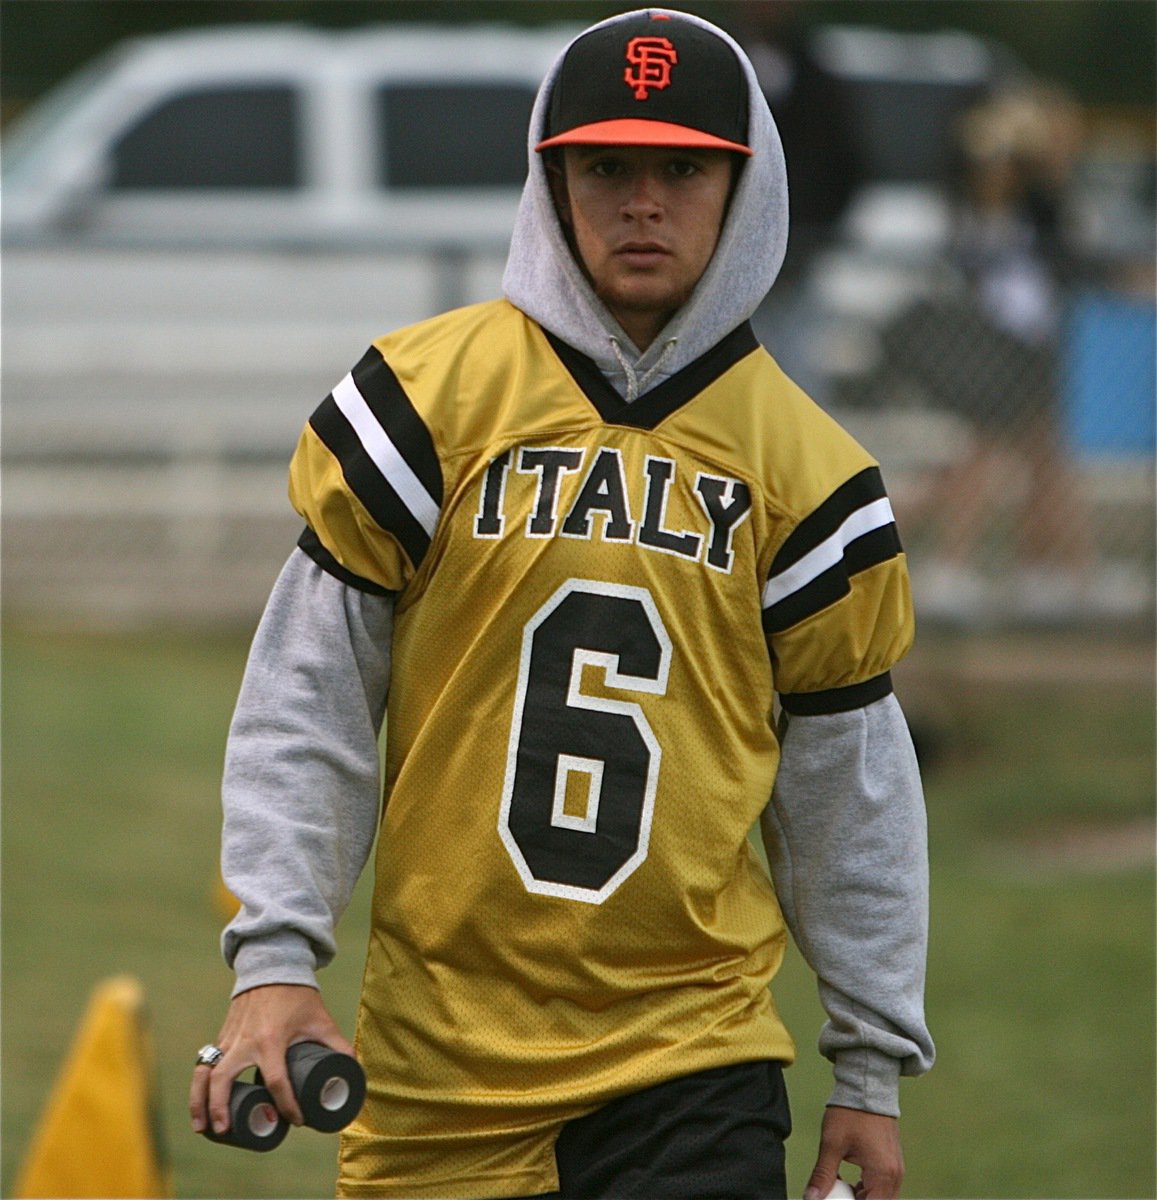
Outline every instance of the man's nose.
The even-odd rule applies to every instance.
[[[639,172],[631,178],[629,190],[623,205],[624,214],[635,219],[652,217],[658,214],[662,209],[661,192],[656,177],[650,172]]]

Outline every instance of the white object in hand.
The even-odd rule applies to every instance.
[[[829,1191],[827,1200],[854,1200],[855,1194],[852,1186],[842,1179],[837,1177],[831,1190]]]

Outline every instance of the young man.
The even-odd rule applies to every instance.
[[[906,567],[875,462],[789,382],[755,341],[746,320],[775,277],[786,243],[786,174],[776,129],[746,59],[727,35],[693,16],[648,9],[596,25],[568,48],[544,83],[531,121],[531,164],[500,301],[459,310],[380,339],[310,419],[291,466],[291,497],[308,526],[274,590],[253,648],[227,751],[223,866],[243,906],[223,940],[238,979],[214,1064],[195,1068],[190,1104],[195,1129],[226,1124],[230,1082],[257,1064],[285,1114],[299,1120],[283,1064],[286,1046],[308,1038],[351,1050],[321,1003],[313,972],[334,955],[333,927],[378,833],[373,919],[356,1046],[370,1081],[367,1105],[342,1139],[339,1193],[348,1196],[783,1197],[783,1141],[790,1127],[781,1069],[795,1053],[768,992],[790,929],[816,972],[830,1019],[820,1040],[837,1076],[810,1188],[825,1196],[843,1160],[861,1165],[863,1197],[895,1196],[903,1170],[896,1124],[898,1079],[932,1064],[922,1002],[927,896],[923,805],[912,746],[887,674],[913,636]],[[389,698],[384,810],[379,823],[376,741]],[[760,821],[775,887],[750,851],[746,835]]]

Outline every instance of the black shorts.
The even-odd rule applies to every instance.
[[[617,1099],[592,1113],[565,1124],[555,1146],[560,1190],[548,1196],[555,1200],[786,1200],[784,1141],[792,1128],[781,1063],[753,1062],[718,1068],[686,1076]]]

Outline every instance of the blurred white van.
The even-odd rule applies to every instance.
[[[403,26],[333,31],[274,25],[225,27],[144,38],[125,43],[64,84],[6,134],[3,158],[3,233],[6,244],[257,246],[453,246],[490,249],[506,241],[526,166],[526,128],[534,93],[550,63],[572,33],[563,28]]]
[[[61,85],[5,131],[2,159],[4,379],[8,412],[19,414],[47,376],[83,372],[89,394],[102,373],[115,375],[114,397],[142,394],[141,375],[219,376],[260,373],[282,376],[288,386],[260,391],[302,401],[377,334],[451,307],[495,296],[525,172],[527,126],[534,95],[551,62],[576,30],[570,26],[400,25],[329,31],[291,25],[250,25],[176,32],[126,41]],[[199,389],[207,404],[237,389],[212,382]],[[161,401],[172,392],[152,378],[146,386]]]
[[[285,25],[214,28],[126,42],[66,82],[4,132],[2,193],[5,603],[45,614],[248,614],[258,607],[299,523],[284,499],[284,470],[302,421],[376,336],[449,307],[496,296],[526,166],[526,135],[534,94],[549,65],[574,32],[570,27],[397,26],[329,32]]]

